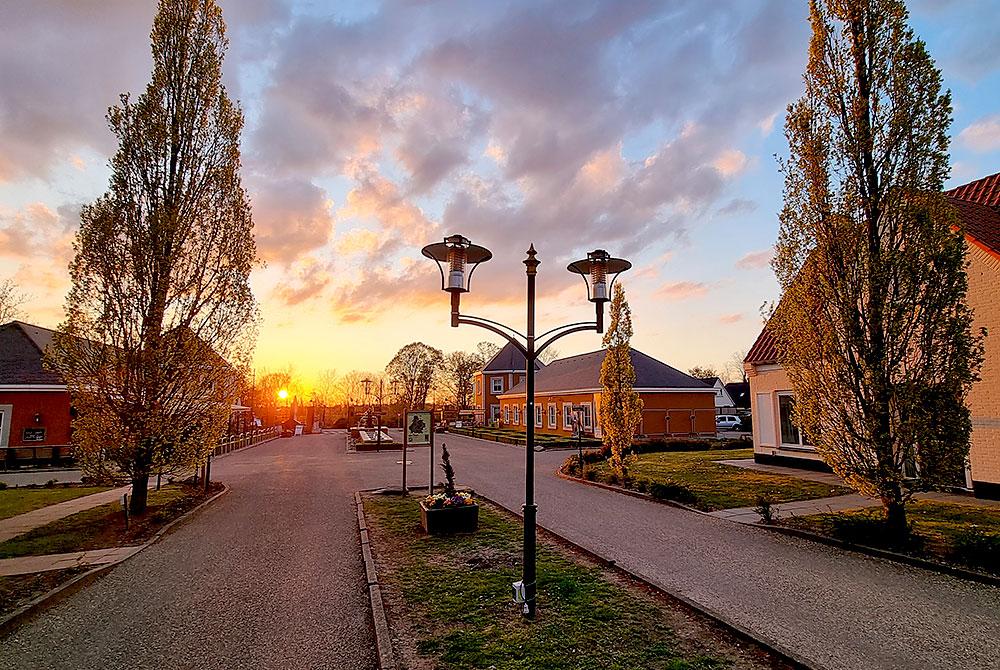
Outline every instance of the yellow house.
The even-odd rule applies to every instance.
[[[654,436],[673,435],[715,435],[715,388],[632,348],[630,352],[636,375],[634,387],[644,402],[642,418],[637,434]],[[606,349],[554,361],[535,373],[535,410],[534,425],[538,433],[569,436],[574,432],[574,413],[579,413],[584,433],[600,438],[602,433],[596,419],[601,400],[600,370]],[[522,382],[497,397],[501,406],[501,426],[524,430],[532,417],[526,416],[526,383]]]
[[[969,460],[964,485],[979,497],[1000,498],[1000,172],[945,192],[964,224],[968,249],[968,304],[974,309],[975,329],[986,327],[988,334],[985,342],[986,354],[980,381],[974,385],[968,399],[973,428]],[[787,375],[779,363],[773,334],[766,325],[743,361],[750,383],[755,461],[825,469],[825,465],[790,419],[795,397]]]

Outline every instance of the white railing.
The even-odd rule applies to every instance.
[[[254,446],[279,437],[280,426],[275,426],[270,428],[251,431],[236,435],[232,435],[222,439],[211,454],[216,457],[246,448]]]

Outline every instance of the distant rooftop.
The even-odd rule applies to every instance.
[[[526,370],[526,358],[512,343],[508,343],[487,362],[483,369],[484,372],[517,371],[522,371]],[[543,368],[544,364],[536,360],[535,367],[536,370]]]

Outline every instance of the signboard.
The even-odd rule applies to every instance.
[[[22,442],[44,442],[46,430],[45,428],[24,428],[22,434]]]
[[[405,444],[410,445],[427,445],[431,444],[432,419],[432,413],[429,411],[407,411],[405,417]]]

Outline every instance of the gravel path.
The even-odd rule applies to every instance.
[[[718,519],[560,479],[553,473],[569,452],[536,452],[536,496],[539,523],[674,593],[681,594],[798,653],[818,667],[833,670],[880,668],[905,670],[955,668],[990,670],[1000,669],[1000,589]],[[518,510],[523,500],[523,449],[456,436],[441,438],[447,443],[460,483],[472,486],[505,506]]]
[[[358,542],[353,492],[358,486],[346,463],[342,437],[312,436],[275,441],[216,461],[212,476],[229,484],[231,492],[155,544],[0,641],[0,668],[94,669],[173,668],[279,669],[322,668],[360,670],[375,669],[373,637]]]

